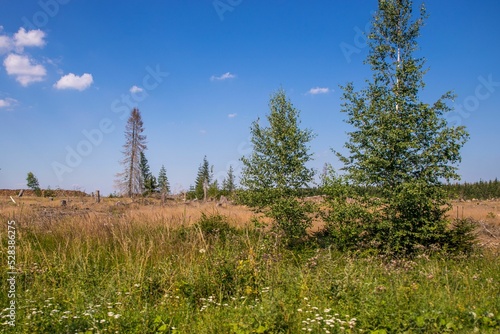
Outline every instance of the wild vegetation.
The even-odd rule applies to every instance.
[[[493,333],[500,331],[500,301],[496,297],[500,289],[500,267],[498,249],[478,250],[466,256],[443,256],[437,251],[429,251],[413,258],[394,258],[386,256],[344,252],[320,243],[322,239],[312,238],[298,247],[291,248],[278,234],[270,232],[266,225],[267,220],[242,207],[232,206],[214,211],[213,206],[193,207],[183,204],[165,206],[132,204],[116,205],[117,199],[107,199],[101,204],[73,204],[67,210],[56,206],[47,199],[32,200],[33,206],[16,206],[2,202],[1,221],[16,220],[18,228],[16,251],[17,267],[17,319],[15,328],[1,324],[2,333],[216,333],[403,333],[470,332]],[[2,233],[2,256],[5,255],[7,240]],[[7,296],[2,288],[0,303],[7,305]],[[5,281],[7,272],[1,271],[0,280]],[[8,311],[4,309],[1,315],[4,323]]]
[[[50,199],[40,199],[31,206],[12,202],[2,203],[1,221],[16,221],[16,258],[17,320],[15,329],[3,323],[2,330],[15,333],[300,333],[374,333],[499,332],[500,324],[500,266],[497,247],[478,246],[477,229],[480,225],[489,238],[498,239],[497,208],[486,214],[494,226],[462,216],[451,219],[449,194],[471,189],[443,184],[457,179],[460,150],[469,136],[463,127],[449,127],[443,115],[450,110],[447,103],[453,96],[448,92],[431,105],[418,99],[424,86],[424,60],[413,56],[419,47],[416,41],[426,16],[424,7],[415,16],[411,0],[380,0],[369,37],[370,52],[367,61],[374,73],[366,88],[356,92],[351,82],[344,87],[342,110],[352,128],[345,155],[337,154],[344,165],[344,175],[326,167],[319,188],[310,188],[316,171],[307,166],[313,157],[308,145],[314,137],[312,130],[300,128],[300,114],[282,89],[271,96],[266,125],[257,120],[251,124],[253,151],[242,159],[241,189],[237,189],[232,167],[220,188],[206,155],[199,167],[194,187],[181,197],[168,197],[169,183],[163,165],[158,178],[154,177],[145,154],[146,144],[140,111],[133,109],[125,130],[123,169],[116,180],[124,198],[91,205],[81,196],[81,204],[59,207]],[[488,188],[481,198],[496,193],[496,182],[472,186],[476,194]],[[243,205],[207,202],[223,194]],[[34,174],[28,173],[28,185],[36,193],[41,192]],[[2,232],[2,255],[9,243]],[[4,288],[0,297],[2,303],[9,303]],[[0,278],[4,283],[8,275],[3,271]],[[6,319],[8,308],[0,314]],[[155,198],[159,191],[162,201]]]

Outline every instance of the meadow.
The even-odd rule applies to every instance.
[[[132,203],[126,199],[104,199],[99,205],[84,197],[71,198],[66,208],[46,198],[24,197],[15,204],[3,196],[0,206],[2,263],[6,263],[8,251],[8,221],[16,221],[15,248],[15,328],[9,324],[8,270],[2,270],[0,300],[2,306],[0,332],[5,333],[381,333],[496,333],[500,331],[500,269],[498,237],[500,229],[499,202],[455,202],[450,215],[471,216],[478,222],[479,243],[473,254],[452,256],[430,252],[408,259],[353,253],[341,253],[313,238],[292,250],[267,225],[266,220],[242,206],[230,205],[218,207],[213,203],[177,203],[171,200],[163,207],[157,200],[148,199]],[[320,221],[312,229],[321,229]]]

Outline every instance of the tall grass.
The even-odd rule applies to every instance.
[[[18,224],[17,245],[17,316],[15,329],[2,323],[0,331],[6,333],[339,333],[439,333],[443,332],[466,333],[494,333],[500,331],[500,265],[497,251],[483,251],[466,258],[448,258],[438,255],[424,255],[412,260],[400,260],[350,255],[317,246],[312,242],[292,251],[282,244],[278,236],[261,228],[250,219],[243,221],[214,212],[207,212],[189,220],[185,214],[172,215],[152,210],[135,212],[111,210],[105,214],[55,215],[48,217],[43,212],[26,209],[13,215],[0,215],[2,223],[14,218]],[[2,282],[1,305],[7,305],[6,270],[0,276]],[[2,259],[6,258],[6,242],[5,227],[2,231]],[[3,322],[8,311],[2,310]]]

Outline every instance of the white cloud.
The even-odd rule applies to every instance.
[[[11,50],[12,46],[12,44],[11,40],[8,36],[4,35],[0,35],[0,55],[3,54],[7,53]],[[0,33],[3,32],[4,29],[2,25],[0,25]]]
[[[8,36],[2,35],[0,37],[0,55],[3,54],[8,53],[12,48],[12,43],[11,39]]]
[[[219,76],[211,76],[210,80],[213,81],[220,81],[230,79],[232,79],[236,77],[237,76],[229,72],[227,72]]]
[[[314,95],[321,94],[325,94],[330,92],[330,89],[328,88],[314,87],[316,88],[311,88],[308,92],[308,94]]]
[[[230,113],[229,115],[228,113],[228,118],[235,118],[237,115],[237,113]]]
[[[18,31],[12,38],[6,35],[0,35],[0,54],[4,54],[10,52],[15,48],[15,51],[21,55],[24,51],[24,47],[43,47],[46,43],[44,39],[46,35],[41,29],[25,31],[27,30],[22,27]],[[3,26],[0,26],[0,34],[3,30]]]
[[[4,99],[0,99],[0,108],[7,108],[17,103],[18,101],[14,99],[10,98],[6,98]]]
[[[144,89],[139,87],[135,85],[131,87],[129,91],[132,93],[136,93],[143,92],[144,90]]]
[[[44,37],[45,39],[45,33],[39,29],[35,30],[26,31],[25,28],[21,27],[18,32],[14,36],[14,42],[16,46],[21,50],[25,47],[43,47],[45,44]]]
[[[34,64],[31,58],[25,55],[9,54],[5,59],[3,64],[8,74],[11,75],[16,76],[16,80],[23,86],[27,86],[32,83],[42,81],[46,74],[46,70],[42,65]]]
[[[93,82],[93,78],[91,74],[85,73],[81,76],[78,76],[72,73],[70,73],[61,77],[58,82],[54,84],[54,87],[61,90],[66,89],[73,89],[77,90],[82,91],[88,88]]]

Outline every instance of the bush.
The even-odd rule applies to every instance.
[[[274,219],[276,224],[275,226],[285,237],[289,243],[293,243],[306,236],[307,235],[306,230],[311,226],[312,222],[310,214],[313,212],[313,207],[311,203],[301,202],[295,198],[285,198],[278,198],[274,203],[270,205],[268,216]]]
[[[430,185],[416,181],[404,183],[390,189],[389,193],[382,191],[379,197],[374,197],[349,184],[345,178],[333,174],[323,179],[323,190],[327,197],[328,209],[321,214],[326,225],[323,235],[340,250],[374,250],[382,253],[394,255],[412,255],[430,249],[441,249],[454,252],[471,252],[476,238],[473,233],[474,225],[467,221],[456,221],[451,229],[446,228],[450,224],[446,219],[446,194],[439,185]]]
[[[454,253],[471,253],[477,243],[477,236],[475,232],[477,224],[474,220],[470,218],[464,219],[456,219],[453,223],[451,227],[446,233],[446,241],[447,239],[446,248],[447,250]]]
[[[56,197],[56,192],[53,190],[49,188],[43,191],[43,197],[47,198],[48,197]]]
[[[235,233],[235,228],[231,226],[226,217],[218,213],[207,215],[206,213],[202,213],[202,214],[195,226],[202,232],[205,237],[212,237],[217,236],[224,240],[229,235]]]

